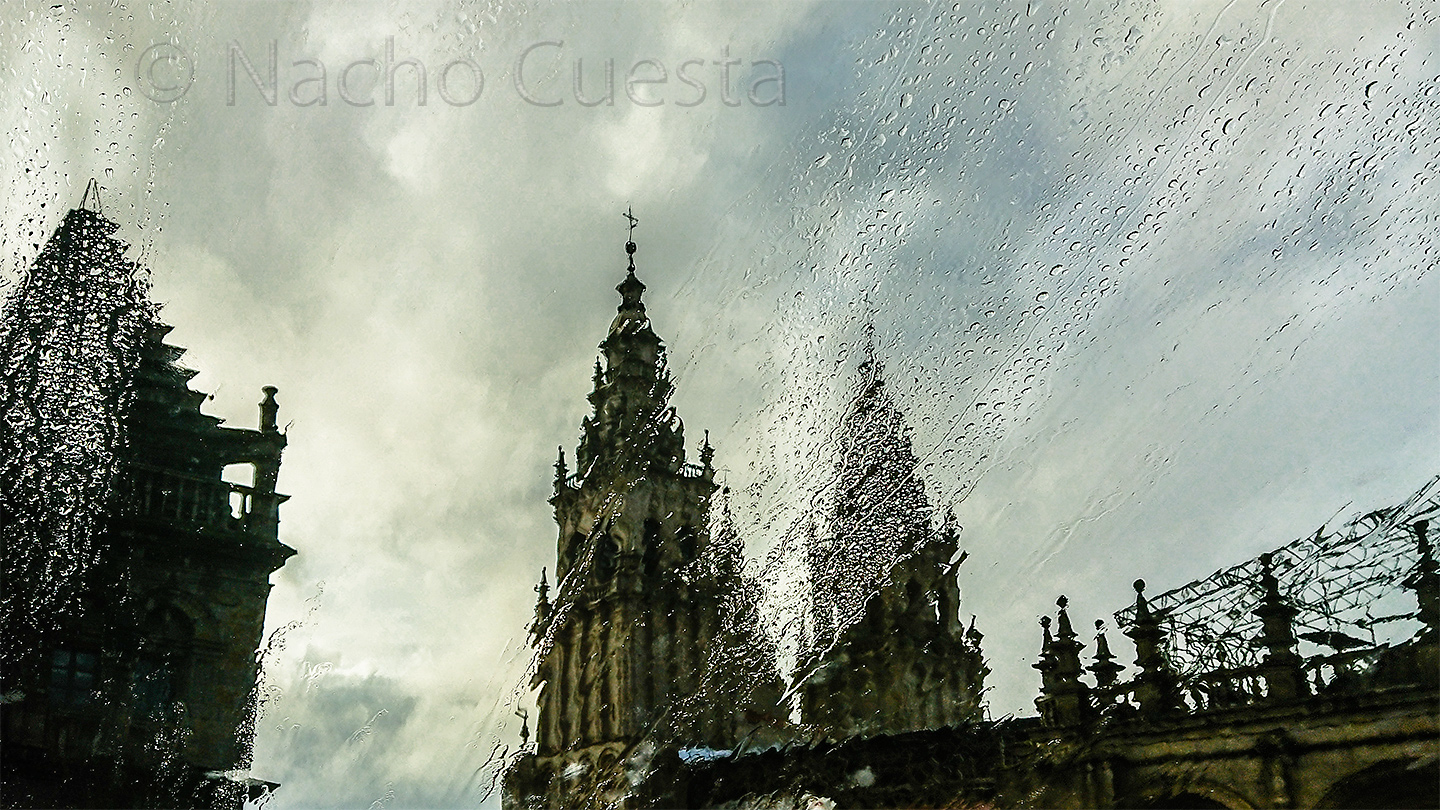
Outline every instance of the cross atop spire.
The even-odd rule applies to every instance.
[[[644,313],[644,306],[640,299],[646,286],[635,277],[635,268],[634,257],[637,247],[633,239],[633,232],[638,223],[638,219],[633,214],[633,209],[627,205],[627,210],[621,214],[628,220],[629,238],[625,246],[629,261],[627,276],[616,289],[622,295],[622,302],[619,308],[622,313],[629,309]]]
[[[629,232],[626,245],[626,251],[629,257],[629,268],[633,273],[634,267],[634,261],[633,257],[637,247],[633,239],[633,232],[638,223],[638,218],[633,216],[633,208],[627,204],[627,210],[622,214],[628,221]]]

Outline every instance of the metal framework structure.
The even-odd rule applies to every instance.
[[[1419,627],[1414,595],[1406,592],[1401,582],[1416,568],[1419,556],[1415,523],[1440,517],[1440,478],[1438,474],[1402,504],[1356,516],[1332,532],[1323,527],[1274,551],[1271,563],[1283,597],[1296,609],[1295,632],[1304,650],[1319,653],[1381,647],[1407,639]],[[1242,668],[1258,665],[1263,652],[1258,643],[1262,623],[1256,614],[1261,598],[1262,559],[1258,557],[1149,599],[1151,609],[1162,616],[1167,640],[1166,653],[1177,674],[1184,680],[1217,669]],[[1132,626],[1136,611],[1133,606],[1113,614],[1120,627]]]

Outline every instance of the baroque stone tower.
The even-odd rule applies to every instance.
[[[119,226],[101,215],[94,181],[85,195],[95,203],[69,211],[5,307],[0,369],[0,491],[0,536],[4,540],[6,591],[2,600],[4,700],[0,712],[0,806],[200,806],[237,808],[271,786],[233,774],[249,765],[255,718],[257,663],[272,575],[295,551],[279,540],[279,508],[288,497],[275,491],[286,437],[277,425],[276,388],[265,387],[256,429],[227,426],[200,409],[209,396],[188,387],[195,373],[179,364],[184,350],[164,342],[171,327],[159,321],[140,267],[124,257],[126,245],[112,236]]]
[[[968,631],[960,622],[956,570],[966,556],[958,553],[958,530],[951,512],[936,529],[907,426],[886,385],[882,365],[875,355],[873,335],[868,335],[856,393],[841,422],[836,487],[826,533],[812,533],[806,552],[813,600],[810,614],[811,658],[802,666],[801,719],[833,738],[897,733],[972,722],[982,718],[983,679],[988,673],[973,620]]]
[[[562,448],[556,463],[552,503],[557,527],[557,593],[552,603],[543,571],[532,632],[539,660],[532,684],[539,689],[535,755],[521,760],[507,775],[506,804],[512,806],[623,806],[631,802],[626,770],[636,772],[636,756],[666,750],[734,746],[745,723],[743,712],[757,702],[780,700],[773,673],[748,673],[755,666],[736,662],[760,642],[746,596],[739,542],[722,530],[713,539],[708,516],[717,487],[708,437],[699,448],[699,463],[687,463],[683,425],[668,401],[673,389],[662,342],[650,325],[634,265],[635,242],[626,242],[630,265],[617,290],[622,298],[595,366],[590,402],[571,474]]]

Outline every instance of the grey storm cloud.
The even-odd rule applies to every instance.
[[[969,554],[960,581],[993,663],[991,713],[1025,712],[1035,692],[1036,619],[1064,592],[1077,616],[1103,617],[1126,604],[1134,577],[1168,589],[1309,532],[1332,516],[1395,502],[1433,474],[1440,447],[1436,248],[1437,19],[1425,3],[1098,1],[1094,3],[501,4],[239,3],[166,9],[33,3],[0,33],[0,113],[10,134],[0,235],[6,280],[15,278],[91,175],[144,265],[212,413],[252,425],[260,385],[276,384],[290,440],[282,473],[284,541],[301,551],[274,577],[269,626],[300,621],[266,663],[271,699],[260,725],[254,774],[285,784],[271,806],[474,806],[519,729],[533,583],[555,548],[547,500],[555,445],[574,444],[592,364],[624,267],[624,207],[639,215],[637,262],[656,330],[666,341],[691,442],[708,428],[751,555],[762,559],[821,495],[864,324],[873,320],[892,386],[912,425],[932,501],[955,507]],[[396,55],[425,63],[429,97],[420,107],[410,71],[397,72],[394,106],[362,68],[353,89],[383,103],[356,108],[340,97],[338,72],[357,60],[382,58],[392,38]],[[171,43],[191,61],[194,83],[169,104],[146,98],[136,60],[154,43]],[[458,107],[438,95],[438,70],[463,56],[486,73],[480,99]],[[262,73],[274,43],[279,94],[272,107],[240,65],[232,105],[226,95],[233,45]],[[640,59],[665,68],[657,108],[632,103],[623,80]],[[327,104],[300,107],[288,97],[306,59],[326,66]],[[744,94],[764,59],[784,66],[784,104],[758,105]],[[532,44],[553,41],[526,61],[528,88],[559,107],[528,105],[514,87],[513,63]],[[615,104],[574,103],[576,60],[587,98],[602,91],[606,59],[615,62]],[[688,61],[708,92],[700,105],[676,72]],[[736,59],[732,107],[721,92],[723,61]],[[777,628],[794,600],[782,591],[768,601]]]

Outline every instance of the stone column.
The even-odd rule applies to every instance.
[[[595,617],[588,609],[579,628],[580,643],[579,648],[581,676],[578,682],[580,712],[579,721],[581,745],[586,746],[599,740],[598,713],[598,691],[600,687],[598,661],[603,652],[596,637],[598,629]]]
[[[635,617],[633,641],[632,676],[632,713],[631,722],[634,728],[643,729],[649,722],[653,715],[654,697],[654,676],[653,671],[655,663],[653,651],[654,640],[653,617],[647,612]]]
[[[580,723],[582,705],[580,694],[580,680],[583,675],[583,661],[581,657],[581,643],[583,619],[583,610],[573,607],[568,616],[568,621],[564,633],[557,638],[557,643],[564,644],[565,680],[565,688],[559,699],[563,721],[563,732],[562,747],[569,747],[583,735]]]
[[[611,726],[605,739],[626,739],[634,734],[633,714],[631,710],[629,685],[633,650],[630,629],[631,611],[627,609],[627,600],[621,599],[617,601],[612,613],[613,618],[609,631],[609,663],[607,700],[609,704],[608,715],[611,720]]]
[[[616,738],[614,717],[616,708],[613,699],[615,674],[621,658],[614,639],[616,612],[615,605],[602,604],[597,613],[597,620],[592,630],[596,643],[595,663],[596,673],[592,695],[591,713],[594,720],[594,742],[607,741]]]

